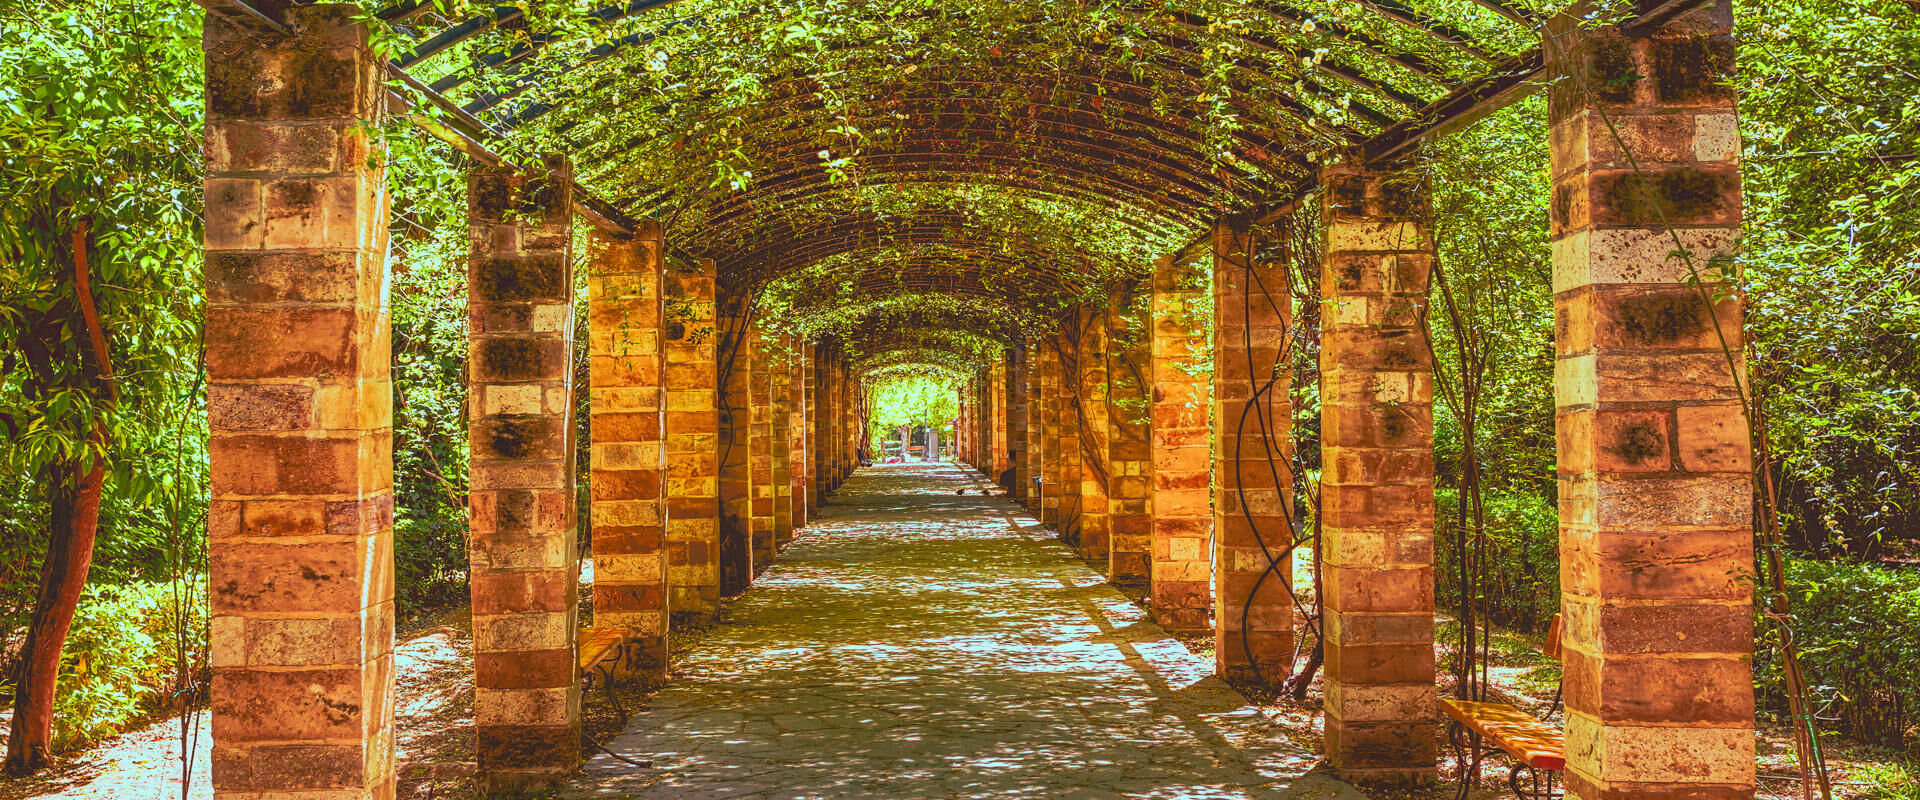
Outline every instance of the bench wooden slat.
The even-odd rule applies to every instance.
[[[579,643],[579,668],[583,673],[592,669],[607,659],[615,655],[628,636],[624,629],[616,627],[592,627],[581,629]]]
[[[1494,743],[1509,754],[1535,769],[1548,770],[1563,770],[1565,766],[1565,746],[1562,732],[1553,725],[1536,719],[1521,710],[1507,704],[1440,699],[1440,709],[1450,717]]]

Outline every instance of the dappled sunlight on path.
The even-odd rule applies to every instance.
[[[1353,790],[1318,774],[1299,780],[1316,758],[1284,741],[1256,707],[1211,675],[1211,663],[1193,655],[1010,502],[977,495],[988,483],[949,464],[901,464],[862,469],[714,632],[677,666],[677,683],[660,692],[610,748],[655,762],[656,769],[642,771],[601,755],[565,793],[570,797],[922,797],[1361,798]]]

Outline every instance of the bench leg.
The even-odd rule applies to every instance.
[[[1460,787],[1456,795],[1456,800],[1466,800],[1479,775],[1479,769],[1484,756],[1488,752],[1487,748],[1482,747],[1479,733],[1470,731],[1457,721],[1450,721],[1448,728],[1448,740],[1454,753],[1459,772]]]
[[[598,668],[601,674],[601,681],[604,685],[607,696],[615,709],[620,722],[623,726],[628,722],[629,716],[620,700],[614,685],[613,669],[611,665],[604,665]]]
[[[1516,796],[1525,800],[1554,800],[1563,796],[1557,785],[1558,770],[1538,770],[1524,763],[1517,763],[1510,772],[1509,783]]]

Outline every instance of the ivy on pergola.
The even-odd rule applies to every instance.
[[[435,3],[411,0],[379,9],[397,71],[471,153],[569,152],[603,219],[660,218],[677,257],[715,259],[724,288],[760,299],[759,315],[789,330],[855,343],[864,358],[975,365],[1023,335],[1040,332],[1070,304],[1096,298],[1110,282],[1140,275],[1164,252],[1193,253],[1213,220],[1232,215],[1258,222],[1275,220],[1313,187],[1318,164],[1337,157],[1382,161],[1529,88],[1541,69],[1540,24],[1562,0],[988,0],[984,2],[828,0],[775,4],[746,0],[530,0],[469,15],[442,15]],[[1667,17],[1697,0],[1641,0],[1641,16]]]

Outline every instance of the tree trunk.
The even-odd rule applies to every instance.
[[[87,446],[93,461],[83,474],[83,461],[70,458],[54,462],[47,470],[50,525],[47,553],[41,567],[40,586],[21,659],[14,699],[15,708],[3,771],[14,776],[30,774],[46,766],[51,756],[53,707],[61,657],[91,565],[105,480],[107,432],[103,421],[94,420]],[[117,395],[109,347],[91,291],[89,226],[81,220],[70,233],[73,287],[91,347],[81,349],[80,358],[86,375],[73,384],[115,403]],[[58,352],[58,342],[47,342],[47,351]]]
[[[1284,684],[1281,691],[1296,700],[1304,700],[1307,696],[1309,687],[1324,662],[1324,643],[1317,640],[1302,666]]]
[[[4,771],[15,776],[30,774],[45,766],[50,758],[54,694],[61,656],[91,564],[104,482],[104,462],[99,461],[83,476],[77,461],[62,461],[49,470],[50,538],[41,573],[41,583],[22,658]]]

